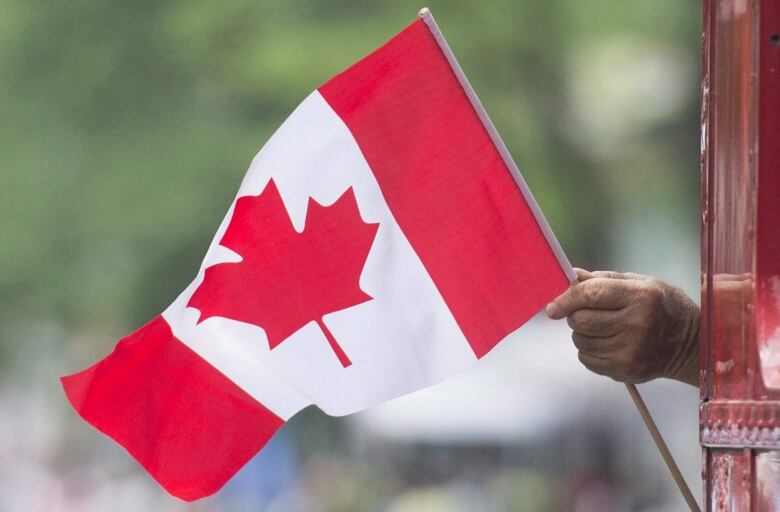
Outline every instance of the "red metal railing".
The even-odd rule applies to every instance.
[[[700,432],[704,458],[705,508],[712,511],[780,511],[780,168],[780,3],[776,0],[703,0],[702,95],[702,267],[701,390]]]

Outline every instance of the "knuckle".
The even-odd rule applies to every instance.
[[[610,375],[611,373],[609,366],[606,361],[597,359],[581,351],[578,354],[578,358],[581,363],[590,371],[599,375],[606,376]]]
[[[596,282],[590,281],[588,286],[585,286],[582,291],[583,297],[587,303],[592,304],[598,301],[602,297],[603,293],[603,286],[602,286]]]
[[[588,338],[576,332],[572,334],[572,340],[575,346],[581,353],[585,353],[589,352],[592,348],[591,344]]]
[[[595,373],[603,375],[603,371],[601,367],[595,364],[591,357],[581,351],[578,354],[578,359],[586,368]]]
[[[590,323],[589,316],[585,311],[581,310],[577,310],[572,313],[568,318],[568,322],[570,327],[575,331],[587,329]]]
[[[643,282],[642,286],[642,290],[645,301],[650,305],[653,306],[660,304],[664,296],[663,283],[659,280],[654,278]]]
[[[577,329],[578,321],[577,323],[578,317],[578,311],[574,311],[568,315],[566,319],[569,326],[572,330],[576,331]]]

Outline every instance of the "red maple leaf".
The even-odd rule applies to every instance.
[[[359,288],[359,278],[379,225],[363,222],[351,187],[331,205],[326,207],[309,198],[304,230],[301,234],[295,231],[275,183],[271,180],[259,196],[242,196],[236,201],[233,217],[219,244],[241,255],[242,261],[216,264],[206,269],[204,279],[187,304],[201,311],[199,323],[210,317],[217,316],[257,325],[264,328],[271,350],[310,321],[316,321],[342,365],[347,368],[351,362],[322,320],[323,315],[365,302],[372,298]]]

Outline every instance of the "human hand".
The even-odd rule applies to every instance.
[[[552,319],[566,318],[573,331],[572,339],[579,352],[579,359],[589,370],[622,382],[639,383],[662,377],[670,378],[698,386],[698,359],[699,307],[680,289],[654,278],[637,274],[600,271],[590,272],[575,268],[579,282],[547,306],[546,313]]]

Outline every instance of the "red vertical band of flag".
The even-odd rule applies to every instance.
[[[85,420],[126,448],[155,479],[173,495],[189,501],[211,494],[224,485],[270,438],[284,421],[268,410],[176,338],[165,320],[158,317],[119,342],[112,354],[88,369],[61,379],[69,401]]]
[[[570,283],[519,188],[427,25],[420,19],[376,51],[320,87],[319,92],[350,129],[377,180],[392,213],[436,285],[478,358],[536,313],[542,305],[565,290]]]

